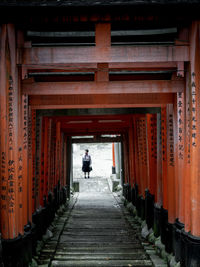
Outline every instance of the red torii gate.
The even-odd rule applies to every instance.
[[[175,45],[163,46],[159,45],[151,46],[111,46],[111,22],[99,22],[97,17],[95,33],[95,47],[52,47],[30,47],[24,42],[22,30],[18,30],[14,24],[1,24],[0,41],[0,95],[1,179],[1,231],[5,250],[25,240],[30,243],[32,217],[38,227],[44,222],[43,227],[37,233],[39,237],[49,222],[44,217],[44,213],[36,211],[42,207],[50,210],[47,216],[52,217],[50,206],[55,210],[64,199],[67,176],[65,170],[70,166],[65,166],[60,162],[67,162],[69,155],[70,136],[74,134],[84,134],[89,128],[91,133],[121,133],[123,138],[126,163],[125,168],[125,182],[130,185],[126,197],[137,204],[141,217],[147,221],[148,227],[152,227],[152,218],[144,212],[144,206],[146,202],[152,215],[153,197],[156,203],[154,222],[155,236],[160,234],[168,252],[172,251],[173,228],[180,235],[175,241],[176,248],[174,252],[177,260],[184,260],[187,267],[192,261],[198,259],[198,255],[193,254],[191,259],[180,254],[180,240],[184,240],[184,251],[190,251],[191,247],[199,252],[200,234],[199,220],[200,214],[199,187],[199,122],[200,118],[199,109],[199,86],[200,74],[199,51],[200,47],[199,36],[200,25],[199,21],[193,21],[188,28],[189,39],[187,44],[176,41]],[[91,123],[70,125],[66,123],[73,118],[67,117],[36,116],[36,110],[92,108],[120,108],[124,107],[161,107],[161,113],[153,114],[109,115],[107,119],[112,119],[118,122],[98,123],[98,116],[78,117],[78,120],[91,120]],[[88,82],[79,81],[73,82],[38,82],[33,79],[26,79],[29,73],[55,72],[62,69],[66,72],[74,71],[95,72],[94,81]],[[181,78],[173,74],[171,80],[109,81],[109,72],[113,70],[145,71],[172,70]],[[160,222],[160,216],[167,216],[163,225]],[[52,205],[52,198],[56,199],[56,205]],[[170,237],[166,241],[166,228]],[[17,252],[22,253],[19,246]],[[105,115],[99,119],[105,120]],[[11,260],[5,254],[4,258]],[[191,244],[191,240],[196,242]]]

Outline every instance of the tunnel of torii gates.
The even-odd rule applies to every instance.
[[[121,142],[123,158],[123,193],[127,200],[135,204],[139,216],[147,222],[148,228],[152,228],[156,237],[160,236],[167,252],[174,253],[177,261],[181,260],[182,266],[199,266],[200,260],[200,84],[200,22],[198,16],[189,17],[194,11],[180,10],[170,11],[170,18],[161,11],[156,11],[149,8],[147,12],[129,7],[122,9],[86,9],[82,8],[64,9],[60,13],[37,10],[27,8],[22,15],[6,16],[1,9],[0,42],[0,169],[0,226],[2,247],[1,256],[5,266],[27,266],[35,249],[36,240],[40,239],[53,219],[56,211],[70,196],[70,185],[72,136],[80,136],[93,135],[96,142]]]

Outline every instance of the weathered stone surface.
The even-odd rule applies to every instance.
[[[142,245],[142,241],[140,235],[141,230],[138,224],[130,215],[126,210],[121,202],[109,191],[106,179],[102,179],[100,184],[94,180],[94,186],[101,185],[102,189],[98,188],[97,192],[91,189],[92,178],[87,189],[87,181],[85,181],[84,192],[75,195],[79,197],[74,198],[74,206],[72,205],[68,212],[63,213],[62,217],[56,219],[57,223],[53,232],[54,236],[44,245],[38,260],[39,264],[45,264],[51,259],[51,266],[107,266],[153,266],[149,256],[145,251]]]

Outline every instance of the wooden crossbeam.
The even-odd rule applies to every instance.
[[[84,129],[92,128],[99,129],[107,129],[120,128],[128,127],[129,125],[129,123],[125,122],[116,122],[102,123],[98,123],[92,122],[90,123],[78,123],[74,125],[65,123],[62,123],[62,130],[67,129],[75,129],[79,130],[81,127],[82,131]]]
[[[31,95],[80,95],[97,94],[95,95],[104,94],[122,94],[144,93],[142,94],[151,93],[168,93],[183,92],[184,88],[184,81],[165,81],[153,80],[147,81],[149,80],[141,81],[129,81],[97,82],[41,82],[36,83],[31,81],[32,82],[24,81],[22,85],[22,90],[24,94]]]
[[[91,128],[83,129],[82,128],[76,129],[62,129],[62,132],[68,135],[69,136],[84,135],[88,135],[105,134],[118,134],[125,133],[127,132],[127,128],[120,128],[116,127],[111,129],[112,128],[105,129],[107,128],[101,128],[103,129],[92,127]]]
[[[143,62],[166,62],[185,61],[189,61],[189,46],[161,46],[155,45],[153,46],[131,46],[95,47],[40,47],[24,48],[22,52],[22,57],[18,57],[18,64],[32,65],[49,64],[60,64],[83,63],[110,63]]]
[[[93,71],[97,70],[97,63],[70,63],[66,64],[62,63],[57,63],[51,64],[45,63],[47,64],[23,64],[22,68],[26,70],[33,70],[36,72],[48,70],[55,71],[60,71],[60,70],[64,71],[68,71],[72,72],[72,71],[76,72],[85,71]],[[168,70],[169,69],[173,69],[177,68],[177,62],[128,62],[124,63],[109,63],[107,67],[111,70],[117,70],[121,69],[126,70],[149,70],[147,69],[153,70],[157,70],[164,69]]]
[[[35,73],[46,72],[61,72],[59,71],[66,72],[96,72],[98,68],[97,67],[98,63],[83,63],[75,64],[77,63],[65,64],[59,64],[55,63],[57,64],[36,64],[22,65],[22,79],[27,79],[29,73],[31,72]],[[125,63],[109,63],[108,66],[108,70],[111,71],[118,71],[122,70],[133,71],[148,71],[167,70],[176,71],[181,62],[177,63],[178,62],[129,62]]]
[[[84,138],[84,136],[81,138],[72,139],[72,143],[106,143],[113,142],[111,143],[116,142],[121,142],[121,138],[122,139],[119,135],[119,137],[103,137],[99,136],[96,138]]]
[[[169,103],[173,103],[174,99],[174,94],[170,93],[165,93],[161,94],[118,94],[110,95],[112,94],[102,95],[53,95],[45,96],[35,95],[29,97],[29,104],[35,109],[54,109],[77,108],[109,108],[132,107],[159,107],[165,105]]]

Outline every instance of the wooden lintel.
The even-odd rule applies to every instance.
[[[123,123],[117,122],[111,122],[107,123],[82,123],[72,124],[62,123],[62,130],[67,129],[74,129],[72,130],[78,129],[76,130],[83,129],[81,130],[91,128],[100,129],[104,129],[108,130],[109,129],[111,130],[115,128],[127,128],[129,127],[129,123],[127,122],[121,122]]]
[[[120,136],[118,137],[106,137],[90,138],[84,138],[84,135],[83,138],[80,138],[72,139],[72,143],[107,143],[112,142],[110,143],[115,142],[121,142],[121,138]]]
[[[101,129],[93,127],[85,129],[78,128],[80,129],[62,129],[62,132],[68,135],[68,136],[85,135],[95,135],[99,133],[100,134],[121,134],[127,132],[127,128],[119,128],[105,129]]]
[[[83,71],[85,72],[96,71],[97,69],[97,63],[81,63],[77,64],[75,63],[67,64],[63,64],[57,63],[55,64],[28,64],[30,65],[24,64],[22,65],[24,70],[27,72],[30,71],[35,71],[35,72],[51,70],[50,71],[61,71],[79,72]],[[108,66],[109,70],[113,71],[114,70],[164,70],[172,70],[177,68],[177,62],[127,62],[125,63],[109,63]]]
[[[59,95],[57,96],[53,95],[49,96],[29,96],[29,104],[35,109],[50,109],[81,108],[111,108],[134,107],[160,107],[169,103],[173,103],[174,99],[174,94],[170,93],[165,93],[161,94],[127,94],[105,95],[73,95],[63,96]]]
[[[75,105],[71,104],[61,105],[31,105],[31,110],[43,110],[62,109],[92,109],[97,108],[101,109],[106,108],[155,108],[166,107],[166,104],[159,103],[155,104],[147,103],[149,104],[140,104],[136,103],[138,104],[89,104],[81,105],[79,104]]]
[[[115,46],[111,47],[109,46],[107,47],[48,47],[40,47],[24,48],[22,58],[22,62],[18,62],[18,64],[32,64],[30,65],[52,64],[91,63],[115,63],[138,62],[168,62],[185,61],[189,61],[189,46],[124,46],[126,47],[119,46]]]
[[[143,81],[127,81],[119,82],[121,81],[105,82],[49,82],[31,83],[24,81],[22,85],[22,90],[23,94],[32,95],[82,95],[97,94],[95,95],[104,94],[123,94],[144,93],[142,94],[151,93],[167,93],[184,92],[184,81],[170,81],[148,80]]]
[[[131,118],[132,118],[130,114],[106,114],[102,115],[90,115],[72,116],[48,116],[48,118],[53,120],[55,122],[60,121],[61,123],[65,122],[66,123],[78,123],[81,121],[88,121],[88,120],[94,123],[96,123],[100,121],[100,123],[104,122],[108,122],[112,121],[116,122],[127,122],[131,123]]]

